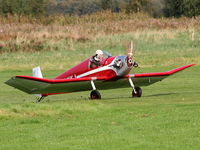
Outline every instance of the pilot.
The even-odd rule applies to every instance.
[[[103,51],[101,50],[96,50],[96,54],[90,58],[90,68],[95,68],[100,66],[100,63],[103,58]]]

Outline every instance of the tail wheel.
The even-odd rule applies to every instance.
[[[132,91],[132,97],[141,97],[142,95],[142,89],[139,87],[135,87],[135,90]]]
[[[101,99],[101,95],[100,94],[97,90],[93,90],[90,94],[90,98],[93,100],[94,99]]]

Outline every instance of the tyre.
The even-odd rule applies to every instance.
[[[139,87],[135,87],[136,94],[133,89],[132,93],[132,97],[141,97],[142,95],[142,89]]]
[[[90,94],[90,98],[93,100],[94,99],[101,99],[101,95],[100,94],[97,90],[93,90]]]

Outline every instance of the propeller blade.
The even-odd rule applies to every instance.
[[[133,52],[133,41],[131,41],[129,45],[129,47],[127,51],[127,56],[131,58],[132,58]]]

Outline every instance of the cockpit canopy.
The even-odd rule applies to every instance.
[[[112,54],[107,51],[103,51],[104,58],[107,58],[112,57]]]

